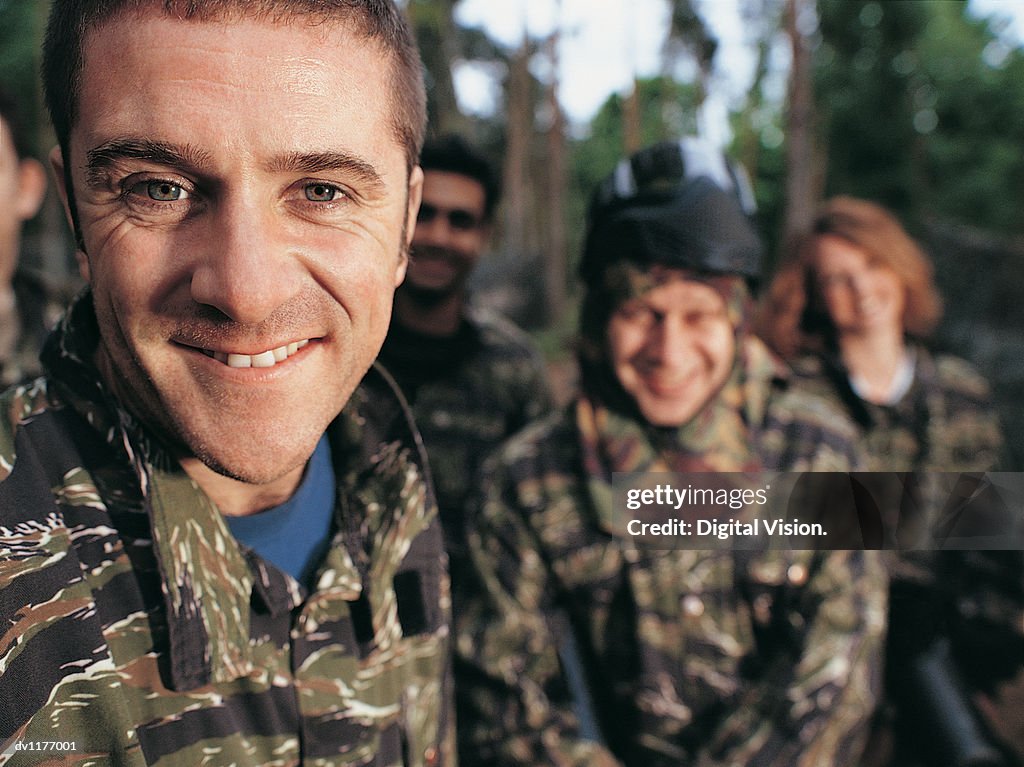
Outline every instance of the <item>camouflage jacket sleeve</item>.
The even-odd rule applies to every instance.
[[[751,594],[755,626],[789,641],[788,651],[778,652],[778,648],[764,648],[763,655],[775,659],[754,677],[707,743],[698,762],[701,766],[754,765],[761,767],[823,767],[845,765],[863,748],[868,722],[877,701],[881,683],[881,653],[885,627],[886,597],[884,569],[877,552],[840,551],[817,554],[809,552],[786,552],[782,562],[768,558],[749,564],[750,582],[764,584],[774,578],[757,576],[756,569],[780,570],[779,564],[785,565],[784,588],[776,591],[773,615],[759,614],[761,604],[770,597],[768,591]],[[782,633],[765,622],[783,623]]]
[[[782,551],[742,557],[698,551],[639,552],[597,529],[588,514],[571,441],[553,420],[522,433],[487,467],[486,497],[469,526],[477,588],[456,616],[460,756],[464,764],[543,765],[625,764],[634,765],[838,765],[858,749],[876,699],[885,611],[884,574],[876,554],[856,552],[823,553]],[[591,739],[571,674],[564,674],[555,614],[570,611],[604,746]]]
[[[247,765],[454,765],[448,678],[449,641],[448,596],[441,533],[405,418],[370,398],[370,376],[329,430],[338,486],[337,528],[311,591],[234,540],[216,507],[184,472],[162,460],[141,462],[147,485],[140,486],[130,455],[144,455],[128,430],[93,428],[105,415],[98,409],[50,394],[45,378],[0,395],[0,624],[0,764],[24,765],[61,763],[177,767],[207,763]],[[64,753],[26,749],[25,744],[59,741]],[[113,448],[130,443],[131,454]]]
[[[789,551],[783,556],[750,563],[747,582],[734,588],[748,590],[760,652],[744,659],[752,664],[767,658],[761,668],[750,665],[737,693],[720,695],[728,710],[712,727],[700,727],[700,743],[677,763],[717,767],[737,765],[821,767],[848,764],[850,754],[859,753],[879,691],[886,594],[879,560],[873,552],[838,552],[821,555]],[[607,748],[585,737],[560,663],[558,635],[549,622],[554,608],[551,579],[531,531],[502,509],[502,501],[494,496],[470,543],[481,580],[479,596],[459,618],[457,681],[459,686],[460,757],[464,765],[620,765]],[[676,707],[684,711],[691,702],[647,688],[645,706],[654,720],[648,738],[660,738],[666,720],[686,718],[671,711]],[[699,674],[700,658],[677,658],[694,666],[686,675]],[[672,738],[653,747],[662,754],[673,751]],[[708,614],[714,625],[737,616]],[[712,638],[728,645],[735,639],[719,634]],[[735,680],[718,680],[730,688]]]
[[[933,451],[927,458],[927,468],[948,471],[992,471],[1000,461],[1003,442],[998,413],[992,402],[992,394],[988,383],[977,370],[964,360],[950,355],[937,355],[930,358],[923,350],[919,350],[918,371],[928,384],[926,396],[929,410],[928,439]]]
[[[456,613],[456,660],[455,667],[459,752],[462,767],[515,765],[602,766],[620,764],[604,747],[584,739],[561,668],[557,639],[550,622],[556,606],[555,586],[535,535],[521,515],[520,483],[512,477],[511,462],[500,460],[508,451],[488,463],[484,472],[486,493],[468,527],[469,545],[477,578],[472,594]],[[528,452],[537,444],[529,437],[544,430],[538,424],[513,443]],[[571,504],[570,495],[562,499]]]
[[[552,397],[544,360],[537,347],[525,332],[498,314],[478,307],[472,307],[469,313],[470,320],[476,328],[491,360],[489,364],[494,370],[494,385],[509,389],[509,401],[517,403],[516,411],[510,414],[508,437],[529,423],[547,414],[552,408]]]

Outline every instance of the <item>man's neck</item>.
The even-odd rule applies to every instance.
[[[94,362],[101,379],[110,392],[119,400],[122,407],[133,413],[140,422],[148,423],[148,428],[168,445],[177,445],[179,463],[184,470],[215,504],[222,514],[233,516],[242,516],[256,513],[279,505],[292,496],[300,484],[305,467],[305,462],[273,481],[261,484],[255,484],[234,479],[216,472],[191,454],[180,455],[186,449],[151,419],[144,417],[145,408],[139,407],[130,387],[122,387],[108,355],[104,353],[102,343],[95,352]]]
[[[400,289],[396,292],[394,306],[394,320],[404,328],[421,334],[440,337],[452,336],[456,334],[462,320],[465,301],[462,292],[454,292],[435,301],[425,301],[405,290]]]
[[[204,464],[198,458],[182,458],[180,463],[185,472],[192,478],[215,504],[221,513],[227,516],[248,516],[281,505],[293,495],[301,482],[305,465],[301,465],[273,482],[261,485],[255,485],[218,474]]]

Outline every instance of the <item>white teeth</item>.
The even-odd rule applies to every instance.
[[[252,355],[251,360],[252,367],[261,368],[272,367],[276,362],[273,351],[266,351],[256,355]]]
[[[232,368],[268,368],[287,359],[309,343],[309,338],[304,340],[287,344],[253,355],[221,352],[202,349],[203,353]]]

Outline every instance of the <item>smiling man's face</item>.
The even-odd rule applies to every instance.
[[[85,250],[78,258],[93,292],[101,333],[97,362],[103,376],[122,402],[185,457],[194,456],[219,473],[254,484],[272,483],[300,471],[329,422],[337,415],[374,359],[387,331],[394,289],[405,273],[407,241],[419,196],[420,170],[408,173],[404,152],[392,129],[390,65],[378,45],[336,24],[180,21],[152,12],[122,15],[88,33],[85,42],[78,118],[70,136],[71,173]]]
[[[734,362],[736,350],[735,333],[724,297],[710,285],[690,278],[685,272],[670,270],[660,284],[619,306],[610,318],[607,331],[609,356],[613,370],[623,389],[635,400],[638,410],[649,423],[663,427],[676,427],[684,425],[709,403],[726,382]]]
[[[486,219],[486,195],[483,183],[463,174],[433,169],[424,171],[423,198],[412,240],[412,256],[403,290],[408,289],[416,292],[441,298],[462,292],[486,245],[489,229]]]

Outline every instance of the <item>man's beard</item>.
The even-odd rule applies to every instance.
[[[429,306],[435,305],[463,292],[475,259],[458,250],[430,245],[420,246],[413,245],[410,251],[409,271],[401,289],[406,295],[420,305]],[[419,284],[415,277],[417,258],[442,261],[450,265],[454,272],[450,280],[443,284],[433,285]]]

